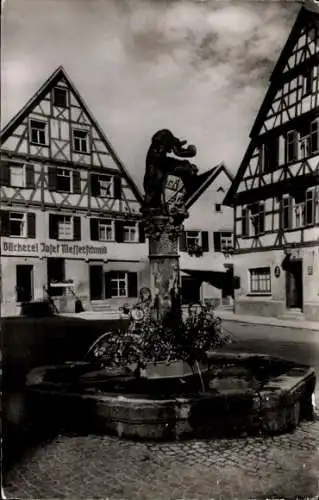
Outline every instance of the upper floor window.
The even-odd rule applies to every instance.
[[[89,152],[88,143],[88,131],[86,130],[74,129],[73,132],[73,150],[76,152],[84,153],[88,153]]]
[[[25,175],[25,166],[22,164],[11,164],[10,167],[10,185],[14,187],[25,187],[26,182]]]
[[[309,67],[311,68],[307,68],[303,76],[302,77],[302,95],[305,96],[306,96],[312,93],[313,83],[313,67]]]
[[[313,188],[306,191],[305,210],[305,223],[306,225],[310,225],[315,223],[315,206],[316,208],[315,197],[316,192]]]
[[[217,203],[215,205],[215,212],[222,212],[222,205]]]
[[[242,207],[241,222],[241,232],[243,236],[249,236],[249,212],[247,207]]]
[[[293,207],[292,200],[291,196],[284,196],[282,202],[282,228],[285,229],[291,229],[293,225]]]
[[[195,251],[193,250],[201,250],[201,252],[209,252],[209,239],[207,231],[190,230],[188,231],[183,231],[180,238],[179,243],[179,250],[183,252],[188,252],[190,253]]]
[[[33,188],[35,185],[35,178],[34,165],[30,164],[23,164],[9,161],[11,162],[2,161],[0,169],[0,185],[7,186],[17,187],[22,188]]]
[[[262,151],[262,164],[263,162],[262,168],[263,172],[270,172],[276,169],[278,165],[279,155],[279,139],[277,136],[269,138],[265,144],[263,144]]]
[[[98,222],[98,230],[99,240],[102,241],[110,241],[114,240],[114,229],[112,220],[108,219],[99,219]]]
[[[201,246],[202,241],[201,236],[201,232],[199,231],[187,231],[186,234],[186,238],[187,248],[188,250],[197,246]]]
[[[311,153],[315,153],[319,151],[319,119],[315,119],[317,120],[312,121],[310,125],[310,151]]]
[[[265,230],[265,219],[264,204],[262,203],[257,203],[249,207],[250,211],[250,217],[254,234],[257,235],[262,234]]]
[[[99,174],[91,174],[91,192],[92,196],[107,197],[113,197],[114,188],[113,183],[114,185],[114,179],[113,177],[109,175]]]
[[[57,168],[56,173],[56,187],[57,191],[67,192],[71,192],[72,191],[71,184],[71,175],[72,171],[68,169],[61,168]]]
[[[9,212],[9,222],[10,234],[11,236],[26,237],[27,230],[26,223],[26,213],[13,212]]]
[[[136,242],[137,240],[138,232],[137,227],[137,223],[135,222],[124,222],[123,227],[123,241],[126,242]]]
[[[298,132],[295,130],[290,130],[292,131],[288,131],[286,138],[286,161],[289,162],[294,161],[298,159]]]
[[[2,210],[4,211],[0,211],[1,233],[2,236],[12,237],[31,238],[36,238],[36,215],[30,212],[24,213],[20,212],[10,211]]]
[[[53,104],[58,107],[63,107],[63,108],[67,107],[67,90],[63,88],[59,87],[55,87],[53,90]]]
[[[220,232],[214,232],[214,250],[220,252],[225,252],[233,248],[233,236],[231,231],[224,231]]]
[[[77,216],[66,215],[56,214],[49,214],[49,239],[66,240],[81,240],[81,218]]]
[[[30,119],[30,127],[31,143],[39,145],[45,145],[46,143],[46,123],[44,122],[32,119],[31,121]]]

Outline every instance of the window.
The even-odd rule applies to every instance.
[[[271,294],[271,282],[270,267],[263,267],[261,268],[255,268],[249,270],[250,276],[250,293]]]
[[[215,204],[215,212],[221,212],[222,211],[221,204]]]
[[[289,162],[294,161],[298,159],[298,135],[297,131],[293,130],[287,133],[286,140],[286,161]]]
[[[310,151],[311,153],[315,153],[319,151],[319,121],[318,119],[311,122],[310,127]]]
[[[201,246],[201,232],[199,231],[187,231],[186,234],[186,240],[187,250],[195,248],[197,246]]]
[[[14,187],[25,187],[25,169],[24,165],[18,164],[11,164],[10,167],[10,185]]]
[[[123,272],[112,272],[110,277],[111,291],[111,296],[114,297],[127,297],[128,293],[127,273]]]
[[[35,120],[31,120],[30,122],[31,142],[31,143],[39,145],[45,145],[46,143],[45,131],[46,127],[46,123],[39,121]]]
[[[99,188],[99,196],[102,197],[111,197],[112,195],[112,187],[113,185],[111,176],[104,175],[100,175],[98,176]]]
[[[303,227],[305,222],[305,206],[304,202],[297,202],[299,203],[295,203],[295,227],[298,228]]]
[[[242,207],[242,214],[241,218],[242,228],[242,236],[249,236],[249,212],[247,207]]]
[[[10,236],[26,237],[27,228],[26,225],[26,213],[10,212],[9,215],[9,232]]]
[[[109,219],[102,219],[98,220],[98,239],[101,241],[110,241],[114,239],[113,228],[113,224],[111,220]]]
[[[264,204],[262,203],[256,203],[250,207],[250,216],[254,233],[256,235],[258,235],[264,232],[265,228],[265,221]]]
[[[75,152],[86,153],[88,153],[88,131],[84,130],[73,129],[73,148]]]
[[[312,93],[313,81],[313,68],[311,67],[312,68],[308,68],[303,76],[303,83],[302,81],[303,87],[303,96],[306,96]]]
[[[279,141],[278,137],[272,137],[274,138],[269,138],[267,142],[263,145],[263,172],[269,172],[273,171],[277,168],[278,164],[279,152]]]
[[[220,234],[221,248],[221,252],[226,251],[233,248],[233,237],[231,232],[221,232]]]
[[[292,198],[289,196],[284,196],[282,202],[282,228],[285,229],[291,229],[293,224],[292,217],[292,208],[293,210],[292,202]]]
[[[58,168],[56,172],[56,187],[57,191],[67,192],[71,192],[71,170],[60,168]]]
[[[306,192],[305,211],[305,221],[306,225],[310,224],[314,224],[315,220],[315,189],[311,189]]]
[[[125,222],[123,226],[123,241],[126,242],[136,242],[138,233],[137,230],[137,226],[136,222]]]
[[[57,87],[53,89],[53,104],[58,107],[63,107],[63,108],[67,107],[67,90],[62,88]]]
[[[71,240],[73,239],[73,230],[72,217],[70,216],[60,216],[58,222],[58,239]]]

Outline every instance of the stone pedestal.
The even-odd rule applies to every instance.
[[[178,321],[181,319],[179,254],[178,249],[178,239],[182,228],[181,224],[174,224],[169,216],[161,215],[154,215],[147,221],[146,228],[146,233],[149,239],[150,282],[153,301],[153,315],[159,319],[163,319],[168,313],[173,313]]]

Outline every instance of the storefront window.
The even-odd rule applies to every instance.
[[[263,267],[261,268],[255,268],[249,270],[250,276],[250,293],[271,294],[271,282],[270,267]]]

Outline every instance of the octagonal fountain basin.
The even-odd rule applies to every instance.
[[[182,377],[174,377],[136,378],[129,370],[95,369],[90,363],[72,362],[63,365],[37,368],[28,374],[28,398],[35,418],[40,425],[51,425],[71,431],[110,433],[125,437],[139,439],[162,439],[166,440],[199,437],[269,434],[291,431],[296,427],[302,418],[312,418],[312,397],[316,382],[315,371],[310,367],[263,355],[254,354],[210,353],[208,367],[200,374],[192,373]]]

